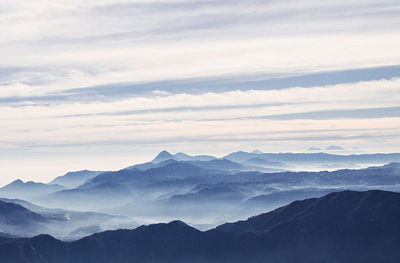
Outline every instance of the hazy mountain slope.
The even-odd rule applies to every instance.
[[[213,175],[215,172],[195,166],[189,163],[185,162],[173,162],[161,167],[152,168],[142,171],[135,169],[124,169],[119,171],[113,172],[106,172],[99,175],[94,178],[81,187],[82,189],[96,185],[102,183],[109,182],[118,183],[130,186],[134,188],[151,184],[165,180],[170,179],[182,179],[190,177],[203,177],[207,178],[207,176]]]
[[[14,203],[22,206],[28,209],[37,213],[41,213],[41,212],[49,210],[50,209],[40,206],[39,206],[30,202],[24,200],[18,199],[0,198],[0,202],[1,201],[9,203]]]
[[[16,180],[11,183],[1,188],[0,189],[0,197],[8,198],[31,199],[46,195],[60,190],[64,188],[63,186],[55,184],[48,184],[32,182],[33,181],[24,182],[20,180]]]
[[[177,160],[173,159],[170,159],[157,163],[148,162],[131,166],[126,168],[127,169],[137,169],[142,171],[147,170],[153,168],[157,168],[162,167],[169,164],[173,163],[178,162]]]
[[[176,204],[189,203],[200,204],[204,202],[210,203],[227,202],[235,202],[239,201],[243,199],[243,194],[229,186],[216,186],[210,187],[205,187],[196,192],[192,193],[188,193],[183,195],[175,195],[170,198],[168,202]]]
[[[255,207],[265,209],[274,208],[294,200],[318,196],[335,190],[348,189],[364,190],[373,189],[387,189],[395,191],[400,190],[400,164],[395,163],[388,165],[355,170],[339,170],[331,172],[326,171],[318,172],[288,172],[272,173],[250,172],[237,172],[224,170],[208,169],[210,162],[226,168],[226,162],[229,167],[236,166],[234,162],[217,159],[210,161],[201,161],[191,162],[175,161],[169,162],[163,166],[141,170],[134,168],[111,172],[104,172],[76,188],[56,192],[37,200],[42,206],[61,207],[70,209],[87,210],[120,207],[129,202],[135,202],[134,208],[125,211],[131,215],[134,210],[142,210],[139,206],[144,205],[150,209],[152,205],[156,205],[158,199],[167,199],[175,195],[193,194],[189,190],[201,184],[214,185],[221,183],[233,185],[249,198],[253,198],[250,203],[247,203],[249,208]],[[258,209],[249,212],[262,211]],[[205,167],[198,167],[199,163]],[[154,207],[155,211],[161,211]],[[312,189],[312,194],[308,189]]]
[[[0,201],[0,232],[20,236],[27,236],[40,233],[40,232],[45,230],[44,224],[48,221],[43,216],[28,209],[18,204]]]
[[[51,207],[62,207],[66,209],[85,211],[89,211],[98,210],[102,208],[112,206],[119,203],[123,203],[129,201],[132,197],[132,193],[128,187],[122,184],[110,182],[103,182],[89,187],[69,189],[56,192],[37,200],[41,205],[45,205]]]
[[[78,186],[82,184],[86,181],[93,178],[103,172],[101,171],[97,171],[81,170],[83,171],[69,172],[62,176],[57,177],[49,183],[52,184],[58,184],[64,186],[68,188],[73,188]]]
[[[20,209],[25,212],[23,215],[19,216],[10,212],[6,214],[8,221],[1,221],[6,223],[2,229],[5,233],[23,236],[28,235],[26,236],[42,233],[52,234],[52,235],[63,238],[79,238],[85,235],[94,233],[113,226],[130,223],[127,218],[119,216],[115,216],[103,213],[89,212],[83,212],[60,209],[53,209],[39,206],[23,200],[1,198],[0,202],[10,204],[11,208],[14,205],[19,205],[25,209]],[[17,223],[21,218],[28,222],[40,223],[40,225],[34,224],[18,224],[17,229],[11,228],[13,223]],[[136,225],[133,221],[131,225]],[[37,215],[31,216],[32,213]],[[35,220],[39,218],[42,220]]]
[[[224,157],[223,158],[236,162],[242,163],[253,158],[263,159],[270,162],[297,163],[312,163],[316,164],[321,163],[353,163],[376,164],[381,163],[400,162],[400,153],[396,153],[382,154],[384,153],[369,154],[339,155],[323,153],[260,153],[251,153],[241,151],[237,152],[231,153]]]
[[[149,195],[155,195],[148,188],[154,191],[163,191],[162,183],[174,182],[175,188],[183,185],[178,181],[186,181],[189,187],[211,179],[215,175],[215,171],[204,169],[190,164],[186,162],[174,162],[161,167],[153,168],[142,171],[135,168],[102,173],[76,188],[55,192],[42,198],[36,200],[40,205],[54,207],[61,207],[69,209],[82,210],[95,210],[122,205],[137,198],[144,198]],[[170,186],[165,186],[165,189],[170,189]],[[154,186],[158,184],[158,190]]]
[[[175,157],[182,161],[210,161],[218,158],[208,155],[198,155],[194,156],[190,155],[180,152],[179,152],[174,155],[174,157]]]
[[[176,159],[170,159],[157,163],[149,162],[128,167],[127,169],[137,169],[142,171],[154,168],[160,168],[173,163],[184,162],[192,165],[198,167],[211,170],[237,171],[244,170],[251,170],[251,168],[235,162],[225,159],[217,159],[215,158],[211,160],[194,160],[197,158],[185,158],[186,160],[177,161]],[[252,169],[254,170],[263,169],[262,167]]]
[[[150,162],[155,163],[159,163],[171,159],[179,161],[208,161],[216,159],[216,157],[208,155],[200,155],[194,156],[179,152],[173,155],[167,151],[163,150]]]

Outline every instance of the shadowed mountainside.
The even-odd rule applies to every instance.
[[[400,262],[400,253],[398,246],[400,239],[400,194],[386,191],[368,191],[364,192],[344,191],[329,194],[323,197],[297,201],[268,213],[253,217],[247,220],[222,225],[214,229],[203,232],[191,227],[180,221],[139,227],[133,230],[124,230],[108,231],[92,235],[73,242],[62,242],[47,235],[43,235],[28,239],[14,239],[4,237],[0,239],[0,258],[1,262],[117,262],[271,262],[279,263],[300,262],[325,262],[329,263],[344,262]]]
[[[44,224],[47,222],[47,219],[41,215],[30,210],[18,204],[0,201],[0,232],[12,233],[18,236],[23,236],[28,235],[34,233],[38,233],[45,230]]]

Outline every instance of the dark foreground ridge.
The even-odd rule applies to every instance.
[[[167,224],[157,224],[139,227],[133,230],[124,230],[108,231],[92,235],[73,242],[63,242],[45,234],[27,239],[15,239],[7,237],[0,237],[0,262],[111,262],[272,262],[276,263],[303,262],[311,263],[324,262],[366,262],[400,262],[400,194],[386,191],[368,191],[364,192],[344,191],[329,194],[323,197],[297,201],[268,213],[253,217],[247,220],[222,225],[212,230],[202,232],[179,221],[174,221]]]

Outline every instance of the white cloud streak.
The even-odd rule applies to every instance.
[[[400,6],[397,1],[347,1],[343,3],[336,1],[256,1],[252,2],[232,1],[162,1],[129,1],[125,2],[113,1],[35,1],[7,1],[1,5],[4,12],[0,18],[0,42],[1,56],[0,65],[4,67],[21,67],[40,68],[42,72],[32,75],[33,79],[40,77],[41,85],[26,86],[26,93],[42,95],[48,92],[112,83],[153,81],[157,80],[266,72],[304,72],[356,68],[398,64],[400,60],[400,38],[397,30],[400,26]],[[21,95],[21,88],[14,92],[14,85],[29,84],[26,74],[19,74],[8,81],[8,86],[1,89],[9,91],[10,96]]]
[[[227,141],[236,137],[252,138],[251,134],[268,134],[275,132],[274,136],[285,138],[281,132],[293,130],[298,132],[297,138],[315,136],[320,130],[329,129],[333,122],[341,131],[332,131],[329,135],[342,137],[343,130],[359,130],[355,132],[349,131],[346,135],[361,136],[374,133],[373,127],[391,130],[390,134],[400,128],[399,124],[389,118],[373,121],[363,118],[358,121],[356,115],[350,120],[343,120],[340,115],[332,120],[311,120],[299,122],[296,118],[287,120],[262,120],[253,118],[269,115],[292,114],[317,111],[334,111],[338,109],[354,110],[393,107],[400,107],[400,79],[394,79],[308,88],[298,87],[280,90],[265,90],[231,91],[223,93],[187,94],[173,94],[165,96],[137,97],[111,102],[83,103],[70,103],[51,106],[34,105],[19,107],[0,107],[1,114],[0,121],[4,124],[0,133],[0,141],[12,147],[50,146],[54,145],[71,146],[119,143],[125,141],[145,141],[149,143],[153,139],[161,144],[173,140],[190,140],[197,137],[208,138],[222,138]],[[312,122],[311,126],[303,124]],[[364,129],[369,130],[364,134]]]
[[[395,65],[400,65],[400,3],[394,0],[304,1],[226,1],[160,0],[156,1],[82,0],[61,1],[57,0],[8,1],[0,0],[0,155],[8,160],[15,158],[46,158],[60,152],[66,153],[41,177],[50,178],[57,164],[66,168],[65,158],[88,155],[105,158],[100,152],[114,156],[111,168],[115,168],[116,156],[127,162],[122,156],[128,153],[141,157],[132,147],[144,147],[149,154],[166,145],[172,149],[203,153],[223,152],[256,146],[273,151],[306,149],[314,142],[323,141],[330,144],[353,147],[361,145],[366,150],[390,151],[400,146],[399,133],[400,82],[398,78],[316,87],[294,87],[278,90],[231,90],[218,93],[212,91],[212,81],[207,92],[157,91],[150,84],[155,81],[210,77],[273,74],[282,75]],[[81,101],[75,97],[60,101],[51,99],[56,94],[68,93],[75,89],[79,97],[79,88],[106,85],[111,89],[118,83],[148,83],[149,93],[109,99],[105,94],[100,100]],[[352,117],[337,116],[324,119],[311,118],[264,119],[265,116],[339,110],[355,110]],[[392,108],[392,114],[377,116],[357,116],[356,109]],[[2,173],[13,173],[12,169],[6,168]],[[14,98],[21,98],[22,102],[12,103]],[[96,162],[84,157],[94,166]]]

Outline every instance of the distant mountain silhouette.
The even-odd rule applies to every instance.
[[[156,163],[152,162],[149,162],[128,167],[127,169],[138,169],[142,171],[147,170],[153,168],[158,168],[163,167],[170,164],[180,162],[184,162],[192,165],[198,167],[211,170],[221,170],[230,171],[237,170],[235,171],[244,170],[251,170],[250,168],[238,163],[225,159],[219,159],[212,157],[212,159],[206,156],[190,156],[187,158],[182,158],[185,160],[180,160],[180,158],[167,159],[167,160]],[[253,169],[256,170],[258,169]]]
[[[23,200],[0,198],[0,236],[29,236],[36,235],[40,233],[53,233],[58,236],[73,238],[78,238],[85,235],[101,231],[99,226],[94,227],[93,224],[102,224],[108,221],[125,221],[125,218],[101,213],[72,211],[61,209],[53,209],[39,206]],[[93,225],[88,226],[89,223]]]
[[[400,153],[391,153],[385,154],[381,153],[371,154],[367,154],[339,155],[323,153],[265,153],[259,154],[240,151],[229,154],[223,158],[236,162],[242,163],[252,158],[259,158],[264,159],[268,161],[274,162],[293,163],[329,163],[381,163],[400,162]]]
[[[16,180],[11,183],[1,188],[0,189],[0,197],[10,198],[31,199],[58,191],[64,188],[63,186],[55,184],[51,184],[37,183],[32,181],[24,182],[21,180]]]
[[[13,235],[23,232],[31,234],[47,233],[62,239],[78,238],[93,231],[130,227],[136,227],[139,223],[159,221],[164,222],[174,219],[180,219],[200,229],[208,229],[227,221],[234,221],[271,210],[294,201],[307,198],[320,197],[325,194],[346,189],[361,191],[373,189],[400,191],[400,163],[391,163],[386,165],[354,170],[348,169],[312,172],[282,171],[272,166],[283,166],[288,169],[311,165],[317,162],[320,167],[342,167],[350,164],[349,158],[355,160],[354,165],[369,158],[372,160],[397,158],[395,154],[358,155],[345,156],[324,154],[295,154],[291,153],[275,154],[238,152],[230,156],[243,157],[244,161],[208,156],[192,156],[182,153],[173,155],[167,152],[161,152],[156,163],[150,162],[131,166],[117,171],[100,172],[84,171],[68,173],[54,180],[65,185],[45,184],[18,180],[0,189],[0,199],[6,202],[19,204],[46,219],[46,231],[38,231],[34,229],[21,229],[4,228],[1,232]],[[133,218],[128,222],[124,219],[102,214],[104,213],[126,216]],[[282,158],[288,161],[280,162],[276,158]],[[326,160],[318,162],[318,157]],[[69,187],[73,184],[78,186]]]
[[[45,211],[47,208],[42,207],[26,201],[24,200],[18,199],[0,198],[0,202],[1,201],[8,203],[12,203],[20,205],[26,208],[35,212],[40,213],[37,211]]]
[[[52,184],[56,184],[64,186],[68,188],[73,188],[78,186],[84,183],[88,180],[93,178],[99,174],[103,172],[101,171],[97,171],[81,170],[83,171],[69,172],[62,176],[57,177],[49,183]]]
[[[195,185],[205,180],[209,180],[214,175],[214,171],[200,168],[189,163],[181,162],[173,162],[160,167],[152,168],[145,170],[141,170],[134,168],[129,168],[113,172],[104,172],[93,178],[77,188],[59,191],[51,194],[40,199],[40,204],[49,204],[53,207],[57,206],[69,209],[73,209],[84,210],[86,206],[95,209],[100,209],[125,203],[132,199],[137,195],[141,195],[146,194],[146,187],[152,187],[158,183],[171,181],[186,180],[190,181],[191,185]]]
[[[91,187],[84,185],[80,187],[72,189],[58,191],[37,200],[41,203],[45,203],[53,207],[63,207],[67,209],[76,209],[84,211],[91,207],[94,209],[106,206],[110,206],[116,203],[130,201],[132,193],[129,188],[123,184],[111,182],[104,182],[102,183],[96,184]]]
[[[174,155],[174,157],[175,157],[182,161],[210,161],[218,158],[208,155],[199,155],[193,156],[180,152],[179,152]]]
[[[149,162],[128,167],[121,170],[104,172],[88,171],[71,172],[57,178],[48,184],[17,180],[0,189],[0,201],[17,204],[45,218],[45,223],[34,223],[12,227],[9,221],[4,221],[0,230],[0,236],[32,236],[40,233],[49,234],[62,239],[76,239],[88,234],[108,229],[127,228],[137,227],[138,223],[159,221],[166,222],[175,219],[180,219],[203,230],[211,228],[227,221],[234,221],[271,210],[297,200],[308,198],[317,198],[334,191],[349,190],[361,191],[377,189],[400,192],[400,163],[391,163],[386,165],[359,169],[345,169],[332,171],[320,170],[316,172],[304,171],[299,172],[287,171],[271,167],[282,166],[286,169],[294,169],[318,163],[318,167],[347,167],[356,166],[361,162],[360,167],[366,167],[364,161],[377,161],[396,159],[397,154],[348,155],[282,153],[278,154],[237,152],[230,155],[229,159],[202,155],[193,156],[183,153],[171,154],[163,151],[158,157],[157,163]],[[52,184],[57,181],[64,185]],[[242,156],[244,161],[239,161]]]
[[[319,152],[309,153],[266,153],[256,150],[249,152],[240,151],[231,153],[221,158],[217,158],[210,155],[200,155],[194,156],[180,152],[172,154],[164,150],[159,153],[151,162],[131,166],[128,168],[136,168],[140,170],[144,170],[157,167],[156,165],[164,163],[168,161],[201,161],[205,162],[220,159],[229,160],[244,166],[241,170],[248,170],[264,172],[276,172],[283,171],[288,169],[293,170],[304,170],[304,166],[308,170],[318,170],[327,169],[331,170],[343,168],[365,167],[367,164],[372,165],[381,164],[381,165],[392,162],[400,162],[400,153],[391,153],[385,154],[381,153],[369,154],[360,154],[342,155]],[[341,150],[340,146],[331,145],[325,149],[326,151],[335,150]],[[310,148],[309,151],[324,150],[317,148]]]
[[[151,168],[143,171],[136,169],[124,169],[119,171],[113,172],[106,172],[99,175],[80,187],[83,189],[87,188],[92,187],[101,183],[109,182],[122,184],[127,185],[134,187],[140,186],[148,184],[167,179],[180,179],[190,177],[198,177],[205,176],[211,172],[201,168],[193,165],[187,162],[170,162],[165,165],[160,167]]]
[[[0,201],[0,232],[7,233],[12,233],[19,236],[28,236],[32,234],[36,234],[46,229],[43,225],[47,220],[43,216],[28,209],[18,204],[8,202]]]
[[[160,200],[154,199],[155,194],[164,193],[160,198],[166,200],[175,195],[182,195],[189,194],[190,189],[202,184],[214,185],[224,183],[241,190],[250,200],[249,207],[256,206],[264,209],[273,208],[295,200],[319,196],[337,189],[355,189],[366,190],[375,188],[390,189],[396,190],[395,186],[400,184],[400,164],[393,163],[388,165],[355,170],[344,169],[331,172],[327,171],[315,172],[290,172],[262,173],[255,171],[239,171],[235,168],[242,168],[242,165],[225,159],[217,159],[209,161],[176,161],[171,159],[155,165],[155,167],[142,170],[132,167],[117,171],[102,173],[76,188],[58,191],[37,199],[40,205],[70,209],[84,210],[88,208],[98,210],[113,207],[119,207],[137,198],[141,200],[140,204],[146,201],[146,206],[150,208],[152,202],[156,205]],[[270,186],[276,187],[271,191]],[[155,206],[154,211],[159,211]],[[238,207],[243,204],[237,203]],[[253,210],[257,212],[261,210]]]
[[[155,163],[159,163],[170,159],[177,160],[179,159],[177,158],[168,152],[169,151],[164,150],[162,151],[150,162]]]
[[[158,163],[149,162],[135,165],[125,168],[128,169],[137,169],[142,171],[147,170],[153,168],[157,168],[162,167],[169,164],[177,162],[179,162],[175,159],[168,159],[164,161],[162,161]]]
[[[169,160],[186,161],[210,161],[218,158],[208,155],[200,155],[194,156],[179,152],[174,155],[173,155],[167,151],[163,150],[150,162],[156,164],[158,163]]]
[[[287,263],[298,262],[321,262],[332,263],[353,262],[374,263],[378,262],[397,263],[400,259],[400,251],[398,247],[400,240],[400,194],[382,191],[368,191],[364,192],[344,191],[329,194],[323,197],[297,201],[268,213],[253,217],[247,220],[222,225],[205,233],[191,227],[180,221],[139,227],[133,230],[124,230],[108,231],[92,235],[73,242],[63,242],[46,235],[42,235],[28,239],[15,239],[4,237],[0,238],[0,262],[75,262],[162,262],[251,262],[255,263],[262,262]]]

